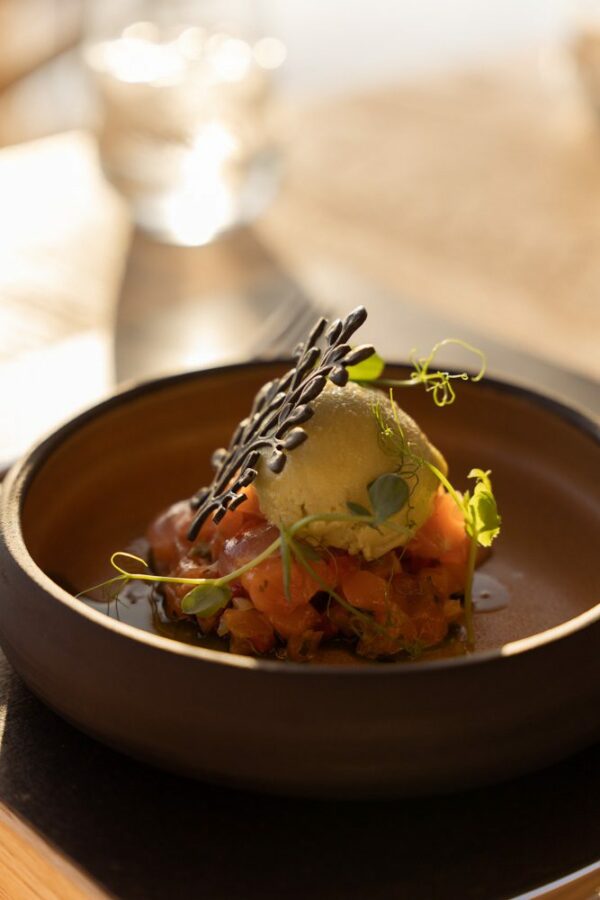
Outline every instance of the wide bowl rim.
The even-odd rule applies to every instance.
[[[292,676],[299,674],[315,676],[371,677],[384,674],[405,677],[440,669],[452,669],[488,663],[526,653],[566,638],[600,620],[600,603],[558,625],[492,649],[456,656],[402,665],[376,662],[357,665],[320,663],[305,664],[244,656],[189,644],[155,634],[109,617],[93,608],[58,585],[40,568],[29,553],[21,527],[21,515],[28,488],[36,473],[57,447],[79,428],[97,416],[148,393],[167,390],[183,382],[232,373],[290,365],[289,357],[246,361],[170,374],[125,384],[104,399],[87,407],[34,444],[10,469],[0,486],[0,528],[10,555],[27,577],[56,601],[102,628],[150,647],[207,664],[215,664]],[[511,394],[551,413],[580,431],[600,445],[600,423],[586,413],[550,395],[520,384],[486,376],[483,385],[497,392]],[[408,362],[387,362],[390,367],[408,368]],[[17,511],[16,519],[9,516],[12,509]]]

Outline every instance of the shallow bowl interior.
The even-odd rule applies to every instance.
[[[599,569],[593,547],[593,536],[598,533],[600,500],[597,443],[574,416],[512,389],[490,382],[460,385],[457,403],[439,410],[428,395],[416,388],[404,391],[399,399],[449,460],[451,477],[458,488],[467,487],[467,473],[474,466],[492,470],[495,490],[504,522],[502,533],[484,570],[506,585],[511,602],[502,610],[476,616],[477,651],[484,651],[551,628],[595,606],[600,595]],[[139,389],[124,400],[118,397],[61,434],[34,473],[25,495],[22,512],[23,539],[34,561],[47,574],[78,592],[110,575],[109,555],[143,534],[151,518],[167,504],[189,495],[210,479],[209,460],[213,449],[226,443],[235,424],[247,411],[253,394],[266,379],[283,370],[280,364],[256,364],[177,378]]]

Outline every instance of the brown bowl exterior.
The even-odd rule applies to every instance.
[[[210,450],[224,442],[260,384],[282,368],[277,364],[250,364],[164,379],[126,391],[75,419],[36,448],[10,472],[1,494],[0,635],[6,655],[30,688],[64,718],[111,746],[156,765],[199,778],[289,794],[355,797],[431,794],[504,779],[554,761],[600,737],[600,615],[596,551],[599,517],[597,431],[591,422],[548,399],[491,381],[463,387],[455,407],[439,412],[423,394],[407,394],[405,405],[448,456],[456,480],[473,465],[492,468],[505,523],[493,562],[495,572],[511,581],[512,602],[507,612],[482,617],[476,654],[417,663],[349,666],[298,665],[251,659],[181,644],[107,618],[62,590],[47,573],[58,574],[81,590],[102,575],[106,556],[136,535],[163,505],[190,494],[206,477]]]

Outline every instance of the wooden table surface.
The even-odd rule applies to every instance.
[[[544,69],[539,58],[526,58],[506,67],[433,78],[311,107],[298,113],[293,126],[286,191],[257,228],[267,244],[288,266],[317,265],[324,259],[342,262],[434,314],[439,313],[558,364],[596,378],[600,377],[600,125],[584,102],[576,83]]]
[[[161,247],[132,232],[125,206],[98,175],[93,140],[79,131],[0,150],[0,461],[17,453],[55,422],[108,392],[116,379],[212,362],[250,353],[226,328],[218,345],[187,340],[174,312],[204,316],[217,303],[233,311],[242,301],[258,305],[269,291],[273,310],[280,290],[307,294],[318,306],[351,306],[372,296],[380,316],[378,335],[386,355],[405,356],[414,342],[455,325],[455,334],[474,332],[506,351],[506,366],[521,351],[562,368],[553,372],[553,387],[589,399],[599,373],[600,302],[600,136],[573,86],[542,81],[536,66],[526,63],[509,68],[435,79],[289,112],[288,175],[279,199],[256,226],[209,247],[184,250]],[[79,897],[107,891],[121,897],[251,898],[255,896],[501,898],[531,889],[594,862],[600,856],[599,753],[597,747],[527,779],[455,797],[379,804],[327,804],[256,797],[194,784],[139,766],[84,737],[37,703],[2,659],[0,665],[2,708],[0,771],[0,897]],[[155,354],[167,326],[173,328],[171,350]],[[593,897],[599,879],[593,873],[582,896]]]

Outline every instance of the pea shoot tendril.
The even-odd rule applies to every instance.
[[[386,379],[380,377],[384,365],[378,368],[373,357],[349,371],[351,380],[375,386],[396,387],[410,387],[424,385],[426,391],[432,393],[434,404],[440,408],[455,403],[456,393],[453,381],[469,381],[478,382],[483,378],[486,368],[486,357],[482,351],[461,339],[447,338],[435,344],[428,356],[416,357],[417,350],[413,349],[409,357],[409,362],[413,367],[413,371],[408,379]],[[480,361],[480,368],[473,376],[467,372],[453,373],[442,370],[429,371],[435,358],[441,348],[450,345],[459,346],[476,355]]]
[[[300,563],[300,556],[305,561],[312,548],[301,548],[295,539],[298,533],[314,522],[345,521],[355,523],[359,521],[376,527],[400,509],[404,502],[401,498],[402,492],[395,489],[397,496],[393,496],[394,488],[384,485],[379,492],[381,506],[364,515],[337,513],[317,514],[305,516],[289,527],[280,529],[280,536],[258,555],[243,565],[228,574],[214,578],[195,578],[157,575],[150,571],[130,571],[118,560],[127,559],[149,569],[148,561],[127,551],[118,551],[112,554],[109,562],[119,575],[76,594],[80,597],[120,582],[124,585],[134,580],[160,584],[190,585],[190,590],[182,599],[182,612],[192,614],[205,618],[215,614],[227,606],[231,598],[231,591],[228,586],[246,573],[277,552],[281,553],[284,569],[284,580],[289,586],[289,573],[285,575],[286,559],[288,567],[291,553]],[[387,477],[382,475],[373,485]],[[333,595],[331,588],[325,588]],[[319,575],[315,580],[321,580]],[[343,601],[344,606],[350,606]],[[354,612],[360,612],[351,607]]]

